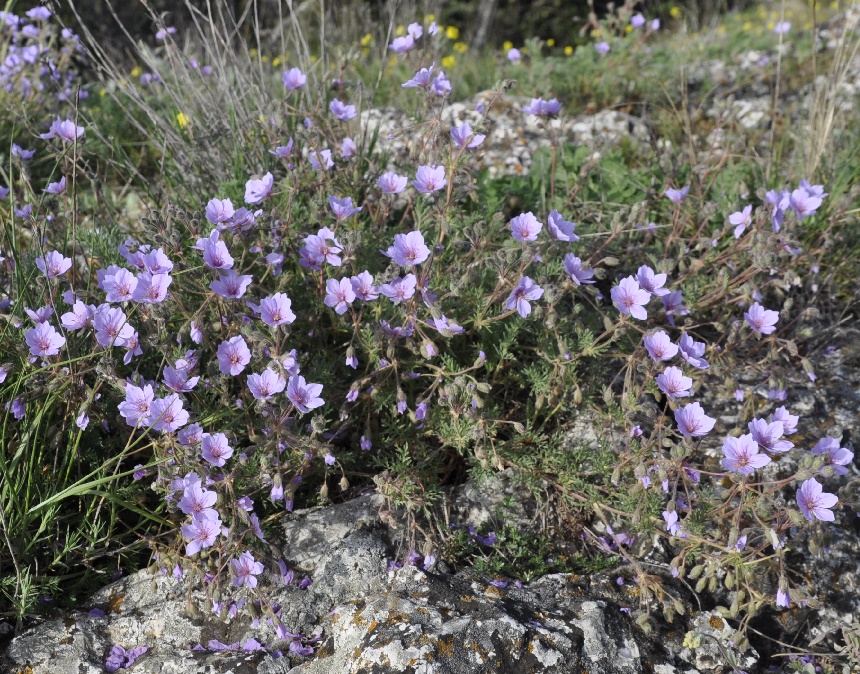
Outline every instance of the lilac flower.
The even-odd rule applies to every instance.
[[[834,494],[823,492],[822,487],[815,479],[811,478],[803,482],[796,495],[796,500],[804,517],[811,522],[815,518],[824,521],[835,521],[834,513],[829,509],[834,507],[838,501],[838,497]]]
[[[777,589],[775,606],[783,608],[790,608],[791,602],[791,598],[788,590],[784,590],[781,586]]]
[[[519,281],[517,285],[506,300],[506,309],[511,310],[515,309],[523,319],[531,313],[531,308],[530,301],[535,301],[543,295],[544,290],[538,286],[529,276],[524,276]]]
[[[378,298],[378,289],[373,283],[373,276],[366,270],[359,275],[351,277],[350,281],[356,297],[364,301],[372,301]]]
[[[151,385],[147,384],[142,388],[127,383],[125,391],[126,396],[124,401],[120,403],[118,407],[120,414],[130,426],[135,427],[141,425],[149,425],[150,421],[151,407],[154,400],[154,393]]]
[[[682,358],[691,365],[699,369],[709,369],[709,363],[705,359],[701,357],[704,353],[706,345],[701,342],[697,342],[690,336],[686,333],[683,333],[679,341],[679,351]]]
[[[61,335],[48,323],[40,323],[35,327],[29,330],[25,334],[25,340],[29,348],[31,354],[38,357],[45,357],[55,355],[59,353],[59,349],[66,343],[66,339]]]
[[[774,411],[767,419],[771,422],[780,421],[783,426],[783,435],[789,435],[795,433],[797,430],[797,424],[799,420],[799,416],[791,415],[785,406],[781,406]]]
[[[331,150],[325,149],[318,152],[314,151],[309,152],[308,159],[312,167],[316,170],[327,170],[333,167],[334,163],[331,157]]]
[[[389,46],[390,50],[397,53],[403,53],[411,50],[414,46],[414,38],[408,34],[406,36],[395,38]]]
[[[95,314],[93,320],[97,341],[101,346],[108,348],[115,345],[120,347],[125,346],[127,341],[134,334],[134,328],[127,321],[127,317],[120,308],[111,308],[107,305],[102,305]]]
[[[330,102],[329,109],[332,114],[338,119],[342,121],[347,121],[356,117],[356,107],[353,105],[347,105],[341,102],[339,99],[335,98]]]
[[[440,317],[431,319],[432,322],[440,333],[446,336],[450,336],[463,333],[465,328],[453,322],[449,322],[445,315],[441,315]]]
[[[226,245],[223,241],[213,241],[206,239],[203,251],[203,258],[206,265],[214,269],[231,269],[235,261],[230,254]]]
[[[137,277],[126,269],[120,269],[112,274],[109,273],[104,276],[102,283],[102,288],[107,292],[106,299],[107,302],[119,302],[131,300],[138,283]]]
[[[778,192],[775,190],[771,190],[766,193],[765,201],[773,207],[771,218],[773,232],[779,232],[784,221],[785,213],[790,206],[790,192],[785,190]]]
[[[35,311],[25,306],[25,312],[32,321],[36,324],[44,323],[48,321],[55,311],[52,306],[45,306],[39,308]]]
[[[306,84],[307,78],[300,69],[295,67],[283,72],[282,77],[282,82],[286,88],[292,91],[298,89]]]
[[[729,223],[735,225],[734,236],[736,239],[740,237],[747,227],[751,226],[752,220],[752,205],[750,204],[745,207],[742,211],[735,212],[729,215]]]
[[[360,439],[360,448],[364,451],[369,451],[372,447],[372,440],[364,435],[362,435]]]
[[[754,440],[764,449],[773,453],[783,453],[788,451],[794,446],[791,442],[784,440],[779,440],[783,434],[782,422],[776,421],[769,423],[762,419],[754,419],[748,423],[748,427]]]
[[[752,329],[758,333],[768,335],[775,331],[775,325],[779,318],[779,312],[765,309],[756,301],[744,315],[745,319]]]
[[[445,72],[440,72],[434,79],[430,89],[436,96],[442,97],[451,92],[452,88],[451,83],[444,73]]]
[[[267,400],[274,395],[283,391],[286,386],[286,382],[283,376],[279,373],[268,368],[261,374],[252,374],[248,376],[248,387],[255,399]]]
[[[450,133],[452,140],[457,147],[471,149],[475,148],[481,145],[486,138],[486,134],[474,134],[469,123],[465,122],[463,125],[452,127]]]
[[[329,195],[328,200],[329,204],[336,217],[340,219],[348,218],[362,210],[362,207],[354,207],[351,197],[345,197],[342,199]]]
[[[767,455],[759,453],[758,445],[751,434],[746,434],[738,438],[730,437],[725,438],[722,449],[724,455],[721,464],[725,469],[745,475],[750,475],[757,469],[766,465],[772,461]]]
[[[650,27],[652,31],[656,31],[660,29],[661,22],[659,18],[656,18],[651,21],[650,26]]]
[[[287,390],[287,397],[291,401],[298,411],[304,414],[315,408],[322,406],[325,402],[319,397],[324,385],[314,383],[308,384],[303,376],[297,375],[290,378]]]
[[[9,194],[11,190],[10,189],[6,187],[0,186],[0,200],[5,199]]]
[[[132,298],[139,303],[159,303],[165,300],[167,296],[167,289],[172,281],[172,277],[168,274],[155,274],[145,271],[140,274],[137,278],[137,282],[132,293]]]
[[[510,222],[513,237],[515,240],[523,242],[528,241],[535,241],[543,226],[531,212],[527,212],[513,218]]]
[[[812,448],[811,453],[818,455],[826,455],[825,466],[832,466],[834,470],[834,475],[840,476],[848,474],[848,469],[846,466],[853,461],[854,453],[845,448],[840,448],[840,441],[833,437],[828,436],[823,438]]]
[[[334,308],[337,314],[342,315],[348,310],[348,305],[351,305],[356,296],[349,278],[343,278],[339,280],[333,279],[327,280],[326,285],[327,294],[323,301],[328,306]]]
[[[676,511],[667,511],[662,512],[668,533],[673,536],[678,536],[681,531],[681,527],[678,521],[678,516]]]
[[[20,397],[16,397],[11,403],[6,403],[5,407],[11,411],[13,415],[16,420],[21,420],[25,416],[26,412],[26,404],[21,401]]]
[[[608,54],[610,50],[610,46],[607,42],[603,41],[595,44],[595,48],[598,53],[602,55]]]
[[[191,524],[181,526],[182,535],[189,541],[186,546],[186,555],[192,556],[203,548],[207,548],[212,546],[221,532],[222,522],[217,516],[213,519],[194,519]]]
[[[47,184],[49,185],[44,189],[45,194],[46,193],[57,195],[64,193],[66,189],[67,184],[65,176],[62,176],[60,181]]]
[[[425,194],[430,194],[443,188],[447,185],[444,166],[419,166],[416,174],[416,178],[412,183],[416,190]]]
[[[413,297],[417,281],[415,275],[411,273],[401,278],[400,277],[393,279],[390,283],[382,285],[379,290],[395,304],[398,304]]]
[[[791,23],[786,21],[777,22],[772,30],[772,32],[778,35],[783,35],[791,30]]]
[[[581,269],[582,262],[580,258],[571,253],[566,255],[563,261],[564,268],[572,280],[576,285],[587,284],[592,284],[595,282],[591,280],[594,275],[594,270],[590,269]]]
[[[641,288],[648,292],[651,295],[659,297],[667,295],[671,292],[663,287],[666,281],[667,274],[655,274],[653,270],[645,264],[638,269],[636,278]]]
[[[670,338],[666,332],[662,330],[652,335],[646,336],[643,340],[645,347],[649,354],[656,362],[668,360],[672,358],[678,353],[679,347],[671,342]]]
[[[246,551],[237,559],[230,560],[234,575],[233,581],[233,585],[238,586],[246,585],[246,587],[253,588],[257,587],[257,580],[256,576],[262,573],[264,569],[263,565],[255,560],[251,552]]]
[[[635,438],[640,437],[643,435],[643,431],[639,425],[634,425],[631,429],[629,434],[631,438]]]
[[[251,353],[243,337],[239,336],[234,337],[221,343],[217,350],[217,354],[219,369],[221,373],[235,376],[242,372],[251,359]]]
[[[187,370],[177,369],[167,365],[164,370],[163,381],[166,387],[176,392],[188,392],[194,389],[200,377],[193,377],[189,378]]]
[[[291,299],[284,293],[276,293],[275,295],[263,299],[260,303],[260,308],[261,320],[267,325],[271,327],[276,327],[283,324],[290,324],[295,320],[296,316],[291,310]]]
[[[177,507],[186,515],[190,515],[196,519],[218,519],[218,513],[213,508],[217,500],[217,494],[215,491],[203,489],[201,482],[192,482],[184,487],[182,499],[177,503]]]
[[[233,450],[229,443],[225,434],[221,433],[213,433],[215,434],[204,433],[202,437],[202,442],[201,455],[204,460],[217,467],[221,467],[225,465],[227,460],[233,455]]]
[[[690,188],[689,186],[685,186],[679,190],[678,189],[670,188],[664,192],[665,196],[675,203],[679,203],[683,201],[686,197],[688,193]]]
[[[648,303],[650,296],[647,290],[641,289],[636,279],[631,276],[629,276],[620,281],[619,285],[612,288],[610,294],[612,299],[616,306],[622,314],[629,315],[640,320],[646,320],[648,316],[643,306]]]
[[[77,127],[74,122],[68,119],[61,121],[59,117],[52,123],[48,133],[40,134],[40,139],[49,140],[57,138],[66,143],[70,143],[84,135],[84,127]]]
[[[553,210],[548,216],[548,227],[552,235],[559,240],[569,242],[579,241],[579,237],[574,233],[575,223],[564,220],[558,210]]]
[[[152,402],[150,417],[153,423],[153,429],[156,431],[166,432],[170,433],[187,424],[189,416],[188,412],[184,410],[182,401],[175,392],[161,399],[157,399]]]
[[[173,25],[168,27],[164,28],[158,30],[155,35],[156,40],[160,41],[165,39],[169,35],[176,34],[177,30]]]
[[[273,175],[268,171],[261,179],[250,179],[246,182],[244,199],[246,204],[258,204],[268,197],[273,187]]]
[[[678,368],[673,366],[667,368],[664,372],[656,377],[656,382],[661,391],[669,397],[674,399],[691,395],[692,379],[683,375],[683,371]]]
[[[708,434],[712,429],[715,424],[716,420],[707,416],[699,403],[695,402],[675,410],[674,414],[678,427],[679,432],[686,437],[701,437]]]
[[[219,200],[214,198],[207,203],[205,215],[208,221],[215,225],[230,221],[233,217],[235,213],[234,207],[230,199]]]
[[[283,146],[278,146],[273,150],[269,150],[269,153],[274,155],[280,158],[286,158],[290,156],[292,152],[294,145],[294,141],[292,137],[288,141],[287,145]]]
[[[238,275],[234,269],[231,269],[225,274],[220,275],[219,279],[210,283],[209,287],[219,296],[229,299],[237,299],[243,296],[248,286],[254,278],[250,275]]]
[[[341,157],[345,159],[349,159],[355,155],[357,151],[357,148],[354,140],[350,137],[345,137],[342,142],[340,147],[340,151]]]
[[[744,400],[745,396],[743,389],[736,389],[734,392],[734,397],[736,401],[741,402]]]
[[[422,235],[419,231],[413,231],[406,234],[396,234],[394,240],[394,245],[390,247],[384,254],[395,261],[395,263],[403,267],[421,264],[430,256],[430,250],[424,243],[424,239]]]
[[[418,40],[423,34],[423,29],[420,24],[416,23],[412,23],[407,26],[407,33],[413,37],[413,39]]]
[[[105,662],[105,668],[108,673],[112,673],[122,669],[130,669],[138,658],[149,650],[147,646],[142,646],[126,650],[123,646],[117,644],[112,646]],[[40,10],[45,8],[36,8]]]
[[[408,182],[408,177],[404,176],[399,176],[392,172],[387,172],[378,178],[377,183],[384,194],[392,194],[399,193],[405,190]]]
[[[521,60],[522,56],[520,50],[512,47],[507,52],[506,57],[509,62],[513,63]]]
[[[432,65],[428,68],[422,68],[410,79],[406,82],[402,84],[402,88],[427,88],[431,83],[432,73],[434,65]]]
[[[90,419],[85,409],[76,417],[75,421],[75,425],[82,430],[86,430],[89,423]]]
[[[791,192],[790,197],[790,206],[797,214],[800,219],[814,215],[818,208],[821,206],[823,199],[819,196],[812,194],[802,187]]]
[[[637,13],[631,17],[630,21],[630,25],[635,29],[642,27],[646,22],[644,17],[641,13]]]
[[[44,256],[37,257],[35,263],[39,270],[48,278],[54,278],[63,275],[71,268],[72,260],[63,256],[62,254],[56,251],[53,251]]]
[[[523,112],[534,115],[539,116],[551,117],[557,115],[563,105],[555,98],[546,101],[541,98],[532,98],[530,104],[522,109]]]
[[[49,19],[51,15],[51,11],[47,8],[42,6],[38,6],[29,10],[25,13],[27,17],[34,21],[44,21]]]
[[[320,269],[323,261],[333,266],[340,266],[342,261],[338,254],[342,252],[342,247],[329,229],[325,227],[318,231],[317,235],[310,235],[304,239],[304,245],[300,250],[300,264],[316,270]]]

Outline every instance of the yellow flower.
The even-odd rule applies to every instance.
[[[430,13],[430,14],[425,15],[424,20],[427,25],[434,22],[436,17],[435,18],[435,14]]]
[[[769,21],[766,25],[767,29],[772,31],[775,26],[775,24],[773,21]]]
[[[268,55],[264,55],[261,57],[261,61],[267,63],[269,62],[270,58]]]
[[[310,57],[310,59],[312,63],[316,63],[318,59],[319,58],[315,55],[313,53]]]
[[[749,21],[745,21],[742,27],[744,31],[750,31],[752,27],[752,23]]]
[[[556,43],[556,42],[554,38],[551,38],[547,39],[546,43],[548,47],[554,47]]]
[[[591,36],[595,38],[600,38],[602,34],[602,32],[600,28],[596,28],[591,31]]]
[[[839,3],[838,5],[838,0],[833,0],[830,5],[830,8],[836,10],[834,9],[838,9]]]
[[[468,49],[467,43],[460,41],[462,42],[456,42],[453,46],[453,50],[461,54],[465,53]]]
[[[186,115],[181,112],[176,115],[177,124],[179,124],[180,128],[186,128],[190,122],[190,118]]]
[[[632,33],[634,29],[632,25],[629,24],[625,26],[625,32],[628,33]]]
[[[395,30],[395,35],[398,37],[404,36],[406,33],[406,28],[402,25],[398,25]]]
[[[362,47],[367,47],[373,40],[373,36],[369,33],[367,33],[361,38],[360,43]]]
[[[258,53],[258,50],[255,48],[253,48],[249,50],[249,55],[252,57],[256,57]]]
[[[272,66],[275,67],[279,66],[282,62],[282,59],[279,55],[272,60]]]
[[[669,13],[672,18],[677,19],[681,17],[682,16],[682,12],[681,8],[677,6],[673,6],[670,10]]]
[[[572,46],[568,45],[564,47],[564,53],[566,56],[570,56],[574,53],[574,49]]]
[[[455,56],[451,55],[446,55],[448,56],[443,57],[441,61],[443,67],[448,68],[452,68],[456,64],[456,60]]]
[[[104,88],[102,88],[101,90],[100,88],[99,94],[102,98],[103,97],[107,94],[107,90]]]
[[[697,633],[693,631],[690,631],[685,634],[685,637],[682,645],[685,647],[688,647],[695,650],[697,648],[701,646],[701,636]]]
[[[451,40],[456,40],[459,38],[460,34],[459,28],[452,26],[448,26],[446,29],[446,36]]]
[[[513,43],[510,41],[505,41],[502,46],[503,51],[507,52],[508,51],[513,48]]]
[[[142,68],[139,66],[135,66],[130,73],[132,77],[139,77],[142,73]]]

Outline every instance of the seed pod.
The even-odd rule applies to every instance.
[[[699,593],[703,591],[707,582],[706,578],[701,578],[697,583],[695,587],[696,594],[697,593]]]
[[[711,577],[708,584],[708,588],[710,592],[714,592],[717,589],[718,583],[716,576],[711,576]]]
[[[695,579],[699,577],[702,573],[705,568],[701,565],[695,565],[691,570],[689,576],[691,579]]]

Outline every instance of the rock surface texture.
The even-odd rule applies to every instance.
[[[0,671],[11,674],[95,674],[102,671],[111,645],[149,648],[126,672],[158,674],[267,674],[476,673],[587,672],[592,673],[721,671],[720,666],[696,668],[672,653],[680,653],[683,630],[676,630],[661,640],[645,635],[623,609],[633,604],[635,592],[607,576],[548,575],[528,585],[496,583],[473,575],[452,575],[408,565],[391,573],[385,569],[392,550],[389,534],[377,514],[382,503],[377,496],[364,496],[344,504],[295,513],[285,521],[286,557],[312,575],[313,583],[305,590],[269,575],[260,582],[265,595],[280,606],[279,616],[287,632],[285,638],[263,619],[254,627],[250,618],[232,605],[221,606],[221,616],[205,612],[205,593],[168,573],[140,572],[104,588],[79,612],[40,624],[14,639],[0,659]],[[313,655],[301,656],[290,651],[290,640],[297,634],[319,635]]]

